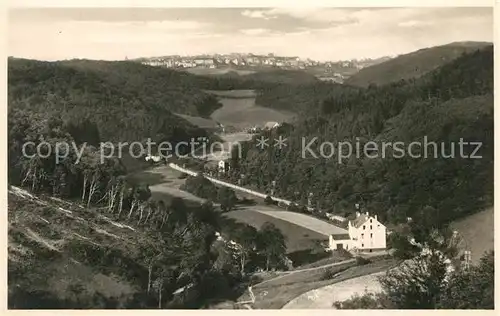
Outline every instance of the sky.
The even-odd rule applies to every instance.
[[[318,60],[343,60],[397,55],[428,47],[459,41],[493,41],[493,12],[492,8],[330,8],[310,8],[291,7],[287,8],[60,8],[22,8],[10,9],[8,15],[8,56],[45,60],[57,60],[77,58],[114,60],[171,55],[189,55],[237,52],[263,54],[272,53],[283,56],[296,56]]]

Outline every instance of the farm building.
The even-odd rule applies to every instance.
[[[360,250],[369,250],[386,249],[386,227],[378,221],[377,215],[370,216],[368,212],[361,214],[357,211],[356,217],[353,221],[349,221],[348,228],[349,236],[353,242],[352,246]]]
[[[352,242],[348,233],[336,233],[338,234],[333,234],[329,236],[329,249],[332,250],[343,250],[341,249],[349,250],[353,249]]]

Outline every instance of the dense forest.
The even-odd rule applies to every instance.
[[[14,111],[21,111],[42,114],[47,118],[56,117],[62,119],[77,140],[97,145],[99,140],[105,142],[132,141],[142,141],[149,137],[158,142],[166,140],[173,142],[208,135],[205,131],[193,126],[171,112],[175,112],[203,116],[207,116],[220,105],[215,98],[192,86],[185,84],[177,78],[178,74],[171,71],[159,71],[152,67],[147,67],[128,62],[101,62],[79,61],[53,63],[19,59],[9,59],[8,68],[8,80],[9,114]]]
[[[274,180],[276,195],[292,199],[304,204],[309,194],[313,194],[316,208],[343,214],[352,212],[354,203],[360,203],[364,209],[380,216],[383,221],[400,222],[426,208],[430,216],[436,217],[435,223],[443,223],[479,210],[493,203],[493,49],[490,45],[485,49],[466,54],[418,79],[406,80],[378,87],[373,85],[366,89],[353,89],[339,87],[336,95],[319,102],[313,98],[308,102],[305,96],[314,94],[314,87],[298,86],[293,89],[269,90],[267,94],[277,90],[277,95],[260,97],[270,99],[279,97],[282,106],[303,98],[302,108],[295,109],[305,114],[293,125],[285,125],[264,135],[272,139],[280,135],[288,139],[287,146],[281,149],[271,146],[263,152],[253,146],[246,146],[241,159],[232,158],[234,175],[245,174],[248,184],[260,190],[270,192]],[[423,142],[424,137],[438,144],[438,158],[413,158],[408,155],[399,157],[390,153],[383,158],[370,159],[363,154],[338,161],[338,152],[330,159],[316,158],[309,154],[302,158],[303,138],[309,143],[315,136],[318,140],[310,147],[314,153],[319,153],[319,143],[326,141],[336,143],[343,141],[350,142],[354,149],[358,142],[361,149],[368,141],[383,142],[403,142],[407,145],[414,141]],[[460,157],[458,147],[454,158],[445,158],[441,153],[440,143],[445,143],[445,154],[449,155],[452,142],[457,147],[461,137],[466,142],[482,142],[478,155],[482,159],[465,159]],[[465,147],[465,155],[471,155],[475,147]]]

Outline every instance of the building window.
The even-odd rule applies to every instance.
[[[370,238],[373,238],[373,233],[370,233]]]
[[[362,232],[361,236],[362,240],[364,238],[364,234]]]
[[[380,224],[378,224],[377,227],[380,228]]]
[[[363,230],[367,229],[366,228],[365,224],[364,226],[363,224]]]
[[[362,249],[364,246],[364,244],[361,244]]]
[[[372,219],[370,219],[370,223],[372,223]]]
[[[372,229],[372,225],[370,225],[370,231]]]

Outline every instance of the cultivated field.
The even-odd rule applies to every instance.
[[[246,208],[226,213],[225,215],[238,221],[255,227],[256,228],[260,228],[264,223],[269,222],[274,224],[283,234],[286,238],[287,250],[290,252],[314,248],[321,248],[319,243],[327,240],[324,236],[318,233],[272,216],[261,213],[249,208],[255,208],[253,207],[246,207]]]
[[[321,249],[320,242],[328,241],[326,237],[316,232],[275,217],[267,215],[255,210],[255,207],[246,207],[225,214],[226,216],[255,227],[256,228],[260,228],[264,223],[269,222],[275,225],[283,234],[286,238],[287,250],[289,253],[302,250],[311,249]]]
[[[269,211],[257,209],[255,210],[263,214],[281,219],[316,232],[321,235],[325,238],[332,234],[348,234],[347,230],[336,226],[327,222],[308,215],[298,213],[294,212],[284,211]]]

